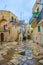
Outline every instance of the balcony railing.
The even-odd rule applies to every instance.
[[[15,24],[16,22],[16,18],[15,20],[12,16],[10,22],[12,22],[12,24]]]
[[[38,24],[41,20],[42,18],[43,20],[43,7],[38,17],[37,18],[37,22]]]

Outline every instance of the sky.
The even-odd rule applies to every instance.
[[[8,10],[12,12],[17,16],[19,20],[25,20],[26,23],[28,23],[32,15],[32,9],[36,0],[0,0],[0,10]]]

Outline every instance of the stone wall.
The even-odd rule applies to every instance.
[[[4,19],[8,20],[6,21],[9,22],[11,17],[12,17],[13,15],[14,19],[15,17],[18,22],[17,16],[11,12],[10,11],[0,10],[0,21],[4,15]]]
[[[32,39],[36,42],[41,43],[39,44],[43,45],[43,36],[42,32],[43,30],[39,32],[38,31],[38,27],[35,27],[33,30],[32,36],[33,38]],[[40,24],[40,30],[42,26]],[[43,29],[43,28],[42,27],[42,29]]]
[[[1,31],[0,34],[1,34],[2,31],[4,33],[4,41],[13,41],[17,39],[17,36],[18,36],[17,28],[19,27],[17,25],[12,25],[12,23],[10,22],[10,20],[13,15],[14,18],[16,18],[16,21],[18,22],[18,19],[17,16],[15,16],[15,14],[11,13],[10,11],[3,11],[3,10],[0,11],[0,31]],[[9,31],[5,32],[4,27],[3,27],[5,23],[5,22],[8,22],[8,30],[10,30],[10,34]],[[0,41],[1,41],[1,35],[0,35]],[[4,20],[3,20],[3,16],[4,16]],[[15,28],[15,27],[17,27]],[[3,31],[4,31],[4,32]]]
[[[33,40],[36,42],[40,43],[41,37],[40,32],[38,32],[38,27],[35,27],[33,30],[32,36],[33,34]]]

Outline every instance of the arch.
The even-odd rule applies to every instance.
[[[4,19],[1,19],[0,22],[1,24],[4,20],[6,22],[8,20]]]

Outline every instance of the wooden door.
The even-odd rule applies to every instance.
[[[1,41],[4,41],[4,33],[1,33]]]

